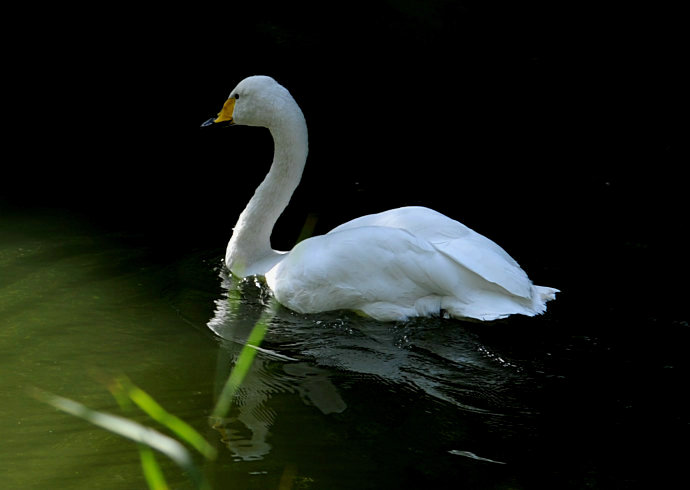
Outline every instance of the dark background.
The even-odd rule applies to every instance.
[[[425,204],[461,221],[498,242],[522,264],[536,283],[563,289],[560,302],[593,313],[607,312],[685,322],[683,238],[686,202],[680,128],[680,15],[662,4],[579,4],[546,2],[377,0],[346,2],[282,2],[158,5],[107,3],[86,7],[44,7],[7,16],[16,29],[7,37],[6,105],[10,107],[0,200],[5,209],[51,208],[82,216],[104,229],[135,229],[182,252],[193,247],[224,247],[236,218],[269,167],[272,149],[269,132],[254,128],[201,131],[200,123],[218,112],[233,85],[251,74],[270,74],[289,89],[302,107],[310,129],[310,154],[303,181],[273,236],[275,248],[291,248],[308,213],[319,215],[315,233],[321,233],[349,218],[402,205]]]

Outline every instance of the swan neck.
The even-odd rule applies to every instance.
[[[272,231],[279,217],[287,206],[294,191],[299,184],[306,161],[308,146],[306,124],[301,111],[297,108],[298,113],[287,121],[269,128],[274,142],[274,155],[271,167],[266,177],[258,187],[236,223],[226,254],[226,265],[234,274],[242,277],[255,274],[263,275],[279,261],[282,254],[272,249],[270,239]]]

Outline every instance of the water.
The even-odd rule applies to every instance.
[[[385,324],[343,312],[306,316],[276,306],[260,281],[231,279],[221,269],[222,246],[164,248],[144,232],[96,226],[67,212],[12,212],[0,214],[0,372],[1,488],[121,489],[145,487],[135,445],[43,405],[26,395],[32,385],[74,399],[95,409],[121,413],[103,381],[123,372],[172,412],[196,427],[220,452],[219,460],[204,467],[215,488],[373,489],[392,488],[636,488],[650,475],[657,485],[673,477],[682,461],[689,420],[685,398],[687,323],[600,310],[594,315],[579,312],[576,301],[564,294],[543,318],[516,317],[489,325],[438,319]],[[276,308],[269,331],[225,424],[212,429],[208,420],[217,396],[251,328],[266,308]],[[159,456],[172,488],[192,488],[183,473]]]

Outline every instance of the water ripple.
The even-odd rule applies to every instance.
[[[268,434],[273,418],[261,416],[269,399],[280,393],[297,393],[306,405],[315,407],[324,414],[341,413],[347,410],[347,400],[342,394],[341,380],[373,382],[383,390],[415,393],[434,403],[451,405],[468,414],[479,414],[500,419],[530,412],[532,408],[523,406],[519,401],[525,382],[520,363],[481,340],[473,325],[453,320],[435,319],[422,319],[401,323],[382,323],[348,312],[330,312],[317,315],[300,315],[271,302],[270,293],[264,283],[253,278],[241,280],[223,275],[224,294],[217,300],[214,317],[208,322],[208,327],[222,339],[223,363],[228,373],[255,322],[267,307],[273,311],[270,327],[244,386],[234,423],[241,421],[253,436],[228,439],[235,454],[245,460],[263,455],[268,448],[261,436]]]

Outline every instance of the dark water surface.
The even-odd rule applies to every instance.
[[[396,488],[637,488],[649,477],[659,485],[680,471],[689,421],[686,401],[688,324],[684,321],[641,317],[623,311],[583,310],[564,293],[544,317],[517,317],[490,324],[433,319],[384,324],[344,312],[305,316],[277,307],[265,339],[224,426],[212,430],[208,419],[217,395],[253,325],[272,300],[260,281],[231,279],[220,269],[222,246],[163,250],[139,231],[112,232],[64,212],[6,211],[0,215],[0,425],[3,437],[0,458],[3,488],[119,489],[145,487],[135,445],[32,400],[25,391],[32,385],[72,398],[98,410],[120,413],[102,380],[123,372],[172,412],[198,428],[221,453],[217,462],[205,468],[215,488],[375,489]],[[183,473],[166,461],[163,466],[173,488],[191,488]]]

